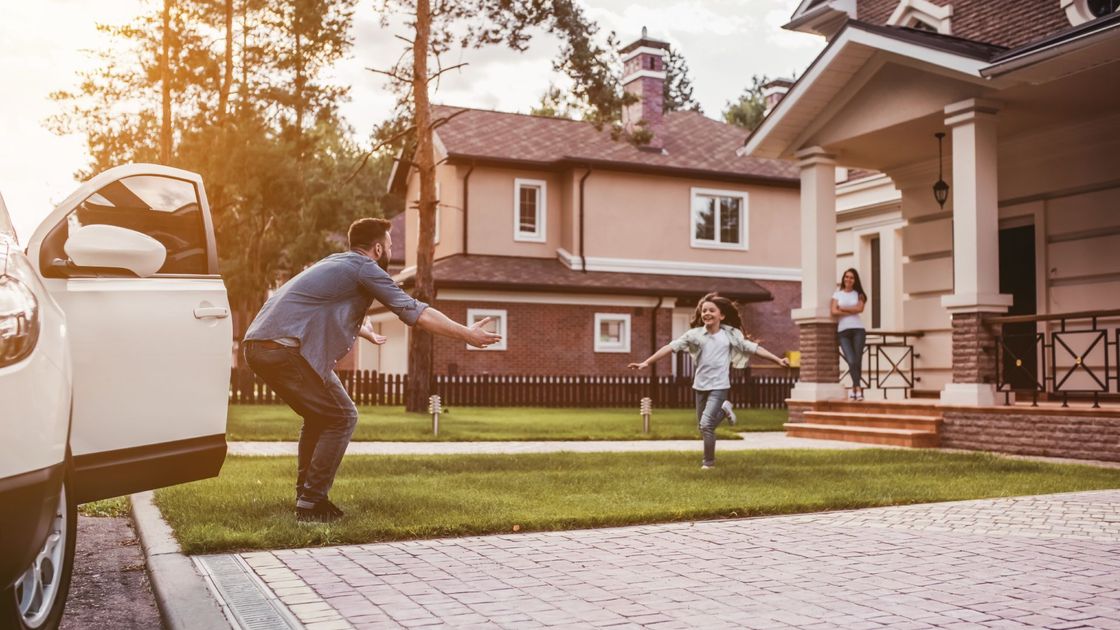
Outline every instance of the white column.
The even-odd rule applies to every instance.
[[[800,191],[801,265],[802,269],[801,308],[791,311],[792,318],[799,322],[831,322],[830,303],[836,284],[836,234],[835,158],[820,147],[810,147],[795,153],[799,161],[801,185]]]
[[[836,280],[836,243],[835,158],[820,147],[809,147],[798,152],[801,182],[800,199],[802,288],[802,308],[792,310],[791,316],[800,326],[801,378],[791,393],[791,400],[814,401],[845,398],[845,390],[839,382],[839,362],[834,321],[830,313],[830,303]]]
[[[997,154],[997,115],[999,103],[982,99],[969,99],[948,106],[944,109],[946,125],[951,128],[954,280],[954,293],[942,297],[942,305],[952,314],[977,313],[1005,313],[1012,302],[1012,296],[999,293],[999,236]],[[941,395],[942,401],[950,404],[993,405],[996,400],[994,383],[954,382],[946,386]]]

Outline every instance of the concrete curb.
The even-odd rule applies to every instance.
[[[191,559],[183,554],[168,525],[153,502],[153,493],[149,491],[131,495],[132,515],[145,555],[152,589],[165,624],[168,630],[220,629],[233,628],[212,593],[204,577],[200,575]]]

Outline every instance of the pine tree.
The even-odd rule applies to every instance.
[[[678,111],[692,111],[703,113],[700,104],[693,99],[693,91],[687,62],[682,54],[671,48],[665,60],[666,78],[664,83],[663,100],[665,112]]]
[[[752,131],[757,128],[765,116],[766,105],[763,93],[763,86],[769,81],[765,76],[753,75],[750,84],[736,102],[727,102],[722,116],[726,122]]]

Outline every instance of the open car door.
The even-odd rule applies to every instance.
[[[37,268],[47,288],[66,314],[73,364],[73,404],[71,436],[76,499],[78,503],[214,476],[219,472],[226,453],[225,435],[233,326],[226,291],[218,269],[213,224],[200,175],[159,165],[133,164],[113,168],[88,180],[49,215],[28,241],[28,258]]]

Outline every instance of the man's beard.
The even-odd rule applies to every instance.
[[[390,264],[390,256],[388,251],[383,251],[382,255],[376,260],[377,264],[384,270],[388,272]]]

